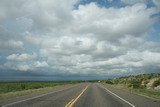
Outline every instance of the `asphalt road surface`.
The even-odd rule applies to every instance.
[[[7,103],[2,105],[2,107],[160,107],[160,101],[158,100],[151,99],[141,96],[133,94],[132,93],[117,89],[112,87],[108,85],[103,85],[95,83],[84,83],[75,86],[64,88],[58,90],[54,90],[50,92],[43,94],[26,98],[24,99],[20,99],[16,101]]]

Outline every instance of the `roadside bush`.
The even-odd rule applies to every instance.
[[[119,84],[119,80],[118,79],[114,79],[112,83],[117,84]]]
[[[26,90],[31,89],[35,89],[47,87],[53,87],[57,85],[70,84],[74,84],[79,82],[72,82],[68,81],[66,82],[0,82],[0,94],[3,93],[12,92]]]
[[[143,86],[141,86],[141,81],[137,79],[131,79],[128,81],[128,85],[126,86],[133,88],[143,88]]]
[[[160,78],[155,81],[154,82],[154,87],[158,87],[156,86],[160,85]]]
[[[21,85],[20,85],[22,90],[26,89],[26,85],[22,83]]]
[[[109,80],[108,80],[104,83],[111,84],[112,86],[113,82]]]

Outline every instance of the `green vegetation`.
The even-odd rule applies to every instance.
[[[60,85],[70,84],[74,84],[79,82],[0,82],[0,94],[11,92],[19,91],[32,89],[36,89],[48,87],[52,87]]]
[[[106,80],[105,83],[113,85],[111,84],[115,84],[111,81],[109,80]]]
[[[147,89],[143,88],[145,89],[131,89],[132,92],[135,93],[148,97],[153,98],[160,99],[160,91],[151,89]]]
[[[143,74],[135,76],[131,76],[116,78],[108,80],[102,81],[108,84],[110,84],[115,87],[118,88],[130,91],[131,92],[142,95],[149,97],[160,99],[160,73],[153,73],[149,74]]]
[[[127,86],[127,87],[134,88],[142,88],[140,89],[145,88],[154,88],[160,85],[160,74],[158,73],[153,74],[153,73],[151,74],[143,74],[135,76],[122,77],[113,79],[111,80],[106,80],[112,82],[114,84],[123,84]]]
[[[69,86],[74,85],[78,83],[80,83],[83,81],[67,81],[53,82],[49,81],[51,82],[0,82],[0,102],[3,101],[7,100],[8,99],[17,97],[26,95],[30,95],[34,93],[35,93],[35,94],[48,92],[53,90],[53,89]]]

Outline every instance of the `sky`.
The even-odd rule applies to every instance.
[[[44,80],[80,80],[101,79],[112,78],[121,76],[142,74],[143,73],[160,73],[160,0],[0,0],[0,80]]]

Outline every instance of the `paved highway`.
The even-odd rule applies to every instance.
[[[2,105],[2,107],[160,107],[160,101],[151,99],[141,96],[137,95],[124,91],[114,88],[113,88],[108,85],[103,85],[95,83],[84,83],[78,85],[61,89],[57,90],[53,90],[53,91],[35,96],[30,97],[23,99],[19,99],[16,101],[7,103]]]

